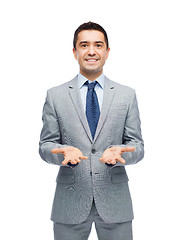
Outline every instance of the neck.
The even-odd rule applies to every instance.
[[[93,81],[97,79],[103,72],[103,68],[100,72],[95,73],[85,72],[81,70],[80,71],[81,74],[89,80]]]

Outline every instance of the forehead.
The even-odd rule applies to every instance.
[[[78,41],[78,43],[82,41],[92,42],[101,41],[105,42],[104,35],[102,32],[95,30],[85,30],[81,31],[78,35],[77,43]]]

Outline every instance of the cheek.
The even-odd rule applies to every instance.
[[[103,55],[103,57],[101,59],[103,63],[105,62],[107,58],[106,55]]]
[[[82,51],[77,54],[77,59],[81,61],[83,61],[85,57],[85,52]]]
[[[79,62],[81,62],[81,58],[80,54],[77,54],[76,56],[76,60]]]
[[[102,60],[105,61],[107,59],[108,55],[106,52],[102,51],[103,52],[99,52],[99,56],[100,55]]]

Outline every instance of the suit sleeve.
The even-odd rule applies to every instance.
[[[136,95],[134,90],[133,93],[130,103],[125,123],[124,132],[122,139],[122,145],[116,145],[117,146],[125,147],[130,146],[135,147],[136,150],[133,152],[126,152],[122,154],[122,158],[124,158],[126,162],[127,163],[123,164],[119,162],[118,162],[113,166],[120,166],[134,164],[138,162],[143,159],[144,155],[144,142],[142,138],[141,129],[141,123],[139,113],[137,100]],[[112,145],[108,147],[116,146]]]
[[[61,131],[60,130],[56,113],[54,107],[51,93],[48,90],[46,100],[43,108],[43,112],[42,116],[43,126],[40,136],[39,149],[39,153],[42,159],[48,163],[63,166],[65,166],[61,164],[64,159],[64,158],[63,154],[53,154],[52,155],[51,150],[55,148],[61,148],[69,145],[62,145]],[[69,165],[64,165],[67,166]]]

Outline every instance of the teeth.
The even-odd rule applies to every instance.
[[[96,62],[98,60],[92,59],[90,59],[86,61],[90,62]]]

